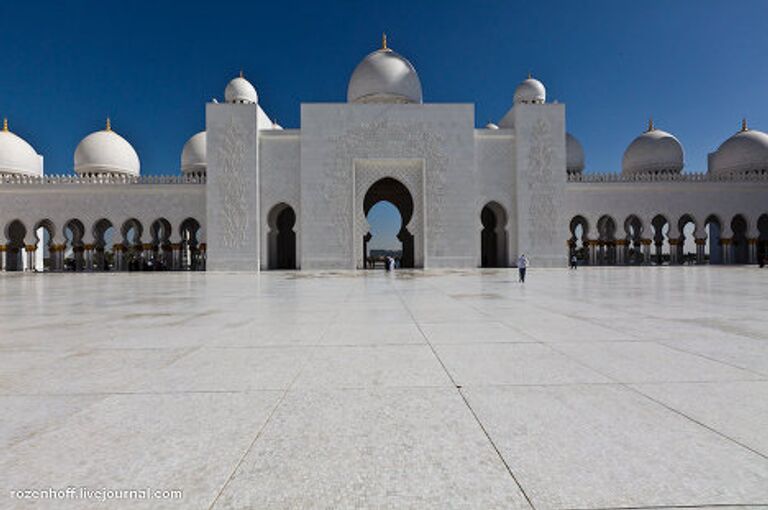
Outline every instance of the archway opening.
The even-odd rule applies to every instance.
[[[587,244],[589,227],[587,220],[581,215],[573,217],[569,226],[571,236],[568,242],[569,248],[569,261],[575,254],[579,263],[584,264],[589,263],[589,257]]]
[[[670,225],[667,219],[662,215],[656,215],[652,221],[652,225],[654,232],[653,242],[655,247],[654,260],[655,264],[660,265],[669,260],[669,247],[668,238]]]
[[[399,267],[408,268],[413,268],[415,264],[415,256],[414,237],[407,227],[413,215],[414,204],[413,199],[406,186],[396,179],[387,177],[376,181],[368,190],[363,201],[363,211],[372,229],[364,235],[362,241],[365,267],[373,267],[379,257],[389,255],[394,257],[398,263]],[[394,224],[397,230],[396,239],[400,246],[391,239],[383,239],[384,234],[388,229],[388,224],[391,231]],[[390,203],[399,214],[399,225],[397,216],[393,210],[384,205],[378,208],[374,216],[369,216],[375,206],[383,202]],[[378,240],[374,234],[378,234]]]
[[[37,242],[37,251],[41,253],[37,258],[41,263],[41,267],[35,268],[43,271],[50,271],[54,270],[54,263],[53,256],[55,251],[51,250],[53,241],[55,236],[55,228],[53,222],[49,219],[45,219],[40,221],[35,225],[34,230]]]
[[[626,263],[632,265],[644,264],[644,256],[642,252],[642,243],[643,225],[641,219],[636,215],[629,215],[625,221],[624,226],[626,236],[627,246]]]
[[[696,260],[696,242],[695,238],[696,224],[691,214],[685,214],[679,219],[678,226],[678,230],[680,234],[677,247],[677,251],[678,263],[683,264],[693,264]]]
[[[749,248],[747,240],[747,223],[745,218],[741,215],[737,215],[732,219],[731,228],[733,233],[732,244],[733,264],[747,264],[749,261]]]
[[[199,270],[203,267],[199,247],[199,241],[198,236],[200,229],[200,224],[195,218],[187,218],[180,224],[181,246],[181,252],[182,258],[181,265],[182,269],[195,271]]]
[[[93,236],[95,241],[94,254],[94,261],[93,265],[95,271],[107,271],[114,266],[114,259],[113,246],[115,230],[112,224],[109,220],[102,218],[95,223],[93,229]]]
[[[481,233],[481,267],[504,267],[508,266],[507,248],[507,234],[506,230],[507,218],[504,208],[496,202],[490,202],[481,209],[481,222],[483,227]]]
[[[122,270],[137,271],[142,269],[143,262],[142,253],[142,244],[141,237],[143,233],[143,227],[139,221],[135,219],[129,219],[123,225],[122,229],[124,252],[122,261],[118,270]]]
[[[294,209],[286,203],[281,203],[274,206],[270,211],[267,216],[269,230],[267,243],[268,247],[268,269],[275,269],[290,270],[297,269],[296,242],[296,233],[294,230],[296,223],[296,215]]]
[[[151,247],[152,245],[150,260],[148,264],[152,270],[168,270],[172,265],[172,249],[170,239],[172,232],[172,227],[169,221],[164,218],[159,218],[150,225]]]
[[[28,230],[20,220],[14,220],[6,227],[6,271],[24,271],[24,241]]]
[[[78,219],[71,219],[65,223],[63,232],[66,246],[64,254],[64,269],[68,271],[82,271],[85,265],[84,252],[84,246],[83,239],[85,232],[84,224]]]
[[[616,253],[616,241],[615,237],[616,229],[616,224],[614,219],[609,216],[605,215],[599,218],[597,225],[598,233],[598,263],[604,265],[615,265],[617,260]]]
[[[721,242],[721,233],[722,229],[720,220],[716,216],[712,215],[705,220],[705,230],[707,234],[706,249],[708,264],[723,264]]]

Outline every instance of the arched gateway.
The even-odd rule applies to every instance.
[[[372,207],[382,201],[390,202],[398,209],[402,222],[396,238],[402,243],[401,267],[407,268],[424,267],[424,208],[423,185],[423,160],[397,159],[382,161],[371,161],[367,160],[357,161],[355,165],[355,217],[354,248],[356,267],[360,269],[365,268],[368,254],[368,242],[371,238],[367,216]]]
[[[401,219],[400,228],[396,236],[402,246],[402,254],[399,267],[414,268],[414,236],[408,229],[408,225],[413,216],[414,205],[412,197],[406,186],[396,179],[389,177],[385,177],[375,182],[368,190],[363,201],[363,209],[366,217],[373,206],[382,201],[386,201],[392,204],[398,209]],[[368,243],[371,239],[370,231],[363,236],[363,252],[366,260],[369,256]]]

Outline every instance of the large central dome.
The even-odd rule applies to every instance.
[[[416,71],[409,61],[387,47],[385,35],[382,41],[382,48],[367,55],[356,67],[349,81],[347,96],[348,102],[359,103],[422,103],[422,92],[420,80]]]

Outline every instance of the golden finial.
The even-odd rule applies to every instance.
[[[743,118],[742,120],[741,131],[746,131],[748,130],[746,118]]]
[[[529,71],[527,74],[527,79],[532,79],[532,73]]]
[[[3,123],[3,129],[1,129],[5,132],[8,132],[9,130],[8,123],[8,119],[6,118],[4,118]]]
[[[652,117],[649,117],[648,127],[647,131],[649,132],[655,130],[655,129]]]
[[[384,50],[388,49],[387,42],[387,37],[386,33],[382,33],[382,44],[381,49]]]
[[[244,73],[242,69],[241,68],[239,75],[240,78],[244,78]]]
[[[110,117],[107,117],[106,120],[106,126],[105,130],[107,131],[111,131],[111,121]]]

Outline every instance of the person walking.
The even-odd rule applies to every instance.
[[[570,259],[570,269],[576,270],[577,268],[578,261],[576,256],[577,255],[573,254]]]
[[[528,257],[524,253],[518,258],[519,281],[521,283],[525,283],[526,270],[529,263]]]

